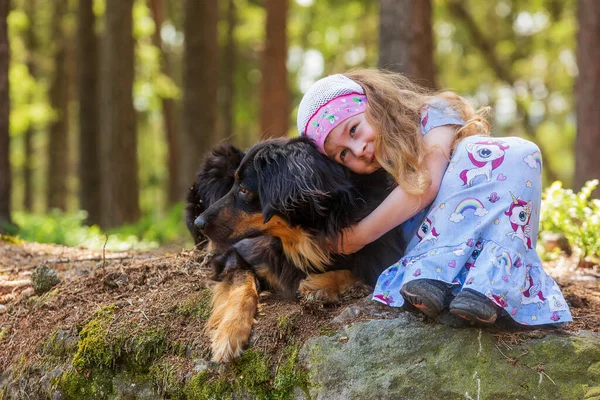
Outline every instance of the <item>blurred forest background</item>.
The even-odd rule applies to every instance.
[[[182,221],[183,200],[207,149],[224,139],[245,149],[262,138],[297,135],[295,124],[296,108],[304,91],[319,77],[359,67],[381,67],[403,72],[424,85],[453,90],[471,99],[476,107],[490,105],[494,111],[490,118],[495,136],[517,135],[537,142],[544,156],[544,185],[559,180],[578,191],[585,182],[600,176],[600,108],[600,0],[116,0],[0,0],[0,223],[4,230],[30,240],[49,241],[73,245],[103,246],[103,231],[111,232],[116,247],[124,237],[130,243],[163,243],[187,236]]]

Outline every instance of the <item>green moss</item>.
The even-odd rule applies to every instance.
[[[6,327],[2,327],[4,328],[0,329],[0,343],[3,340],[6,335],[7,331],[8,333],[8,328]]]
[[[114,338],[109,341],[109,328],[114,319],[115,305],[102,307],[94,317],[84,326],[79,334],[78,348],[76,353],[73,358],[72,363],[76,369],[81,370],[95,366],[109,367],[114,366],[120,353],[122,342]]]
[[[234,389],[232,383],[228,381],[226,377],[222,377],[216,376],[209,371],[204,371],[192,378],[184,388],[184,393],[188,400],[222,400],[233,399],[233,395]]]
[[[173,400],[185,400],[185,394],[183,388],[183,376],[177,374],[176,368],[171,360],[167,358],[162,358],[151,365],[149,369],[149,377],[153,384],[156,390],[160,396],[167,397]]]
[[[337,333],[337,329],[331,326],[326,325],[321,327],[320,326],[319,331],[320,335],[329,337],[333,336]]]
[[[293,398],[294,390],[297,387],[301,388],[306,397],[310,399],[309,390],[309,379],[308,372],[298,366],[298,356],[299,350],[297,346],[290,346],[284,350],[284,361],[278,366],[277,373],[274,379],[273,386],[273,392],[271,397],[278,400],[285,400]]]
[[[74,370],[70,370],[61,375],[54,383],[54,386],[60,390],[65,400],[96,399],[108,399],[113,392],[112,377],[111,372],[95,369],[87,376]]]
[[[5,242],[8,243],[19,245],[22,245],[23,241],[13,236],[9,235],[0,235],[0,240]]]
[[[254,394],[254,398],[268,398],[268,390],[267,386],[271,378],[270,367],[270,361],[269,357],[260,351],[252,350],[248,350],[243,353],[241,357],[231,364],[232,372],[236,378],[236,383],[239,388]]]
[[[73,356],[76,353],[78,346],[77,336],[75,330],[57,330],[40,346],[39,351],[43,356],[54,358],[62,359]]]
[[[184,390],[185,394],[189,400],[210,399],[220,399],[245,398],[272,400],[286,400],[294,398],[294,391],[296,387],[300,387],[309,399],[308,373],[298,366],[298,347],[290,346],[284,350],[283,362],[276,367],[276,373],[273,377],[270,357],[259,351],[249,350],[243,353],[242,357],[230,364],[228,368],[219,375],[211,371],[201,372],[188,382]]]
[[[159,328],[152,328],[140,332],[126,341],[125,352],[130,356],[128,360],[135,369],[141,368],[145,368],[154,360],[161,357],[165,353],[167,345],[167,336],[165,331]]]
[[[183,316],[190,317],[197,317],[204,321],[208,319],[211,311],[210,303],[212,294],[210,289],[204,289],[189,297],[181,303],[173,307],[170,311]]]
[[[281,339],[288,338],[292,337],[297,327],[297,321],[298,319],[296,315],[288,316],[283,315],[279,317],[277,321],[277,328],[279,332],[279,336]]]

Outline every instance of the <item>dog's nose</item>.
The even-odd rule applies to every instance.
[[[198,229],[199,231],[203,231],[206,225],[206,220],[203,216],[199,216],[199,217],[195,219],[194,224],[197,230]]]

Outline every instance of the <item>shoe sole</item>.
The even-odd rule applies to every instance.
[[[403,289],[402,294],[408,302],[409,302],[421,312],[431,318],[437,317],[441,311],[441,309],[430,302],[426,301],[424,302],[422,297],[404,290]]]
[[[474,322],[486,325],[490,325],[494,324],[497,318],[497,315],[493,315],[488,319],[482,319],[477,315],[466,310],[462,310],[458,308],[451,308],[449,312],[454,315],[472,322]]]

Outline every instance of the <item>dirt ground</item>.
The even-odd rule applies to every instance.
[[[140,330],[155,327],[166,330],[170,343],[182,343],[195,354],[209,357],[209,343],[203,332],[205,317],[180,311],[188,304],[196,303],[213,283],[205,252],[172,246],[152,251],[128,252],[123,253],[99,252],[78,248],[13,241],[0,239],[0,371],[21,359],[34,360],[39,356],[40,343],[59,330],[77,331],[103,306],[116,305],[114,329]],[[296,300],[278,298],[274,295],[262,294],[250,345],[277,357],[286,343],[286,335],[292,335],[301,341],[311,336],[326,333],[339,326],[331,320],[350,304],[366,301],[359,298],[347,298],[336,304],[321,305],[309,304]],[[564,257],[545,265],[545,269],[557,280],[571,308],[575,321],[564,329],[570,331],[587,330],[600,333],[600,272],[597,267],[576,269],[576,259]],[[38,297],[31,285],[31,274],[40,264],[57,270],[61,283],[48,293]],[[393,317],[394,313],[381,312],[378,318]]]

